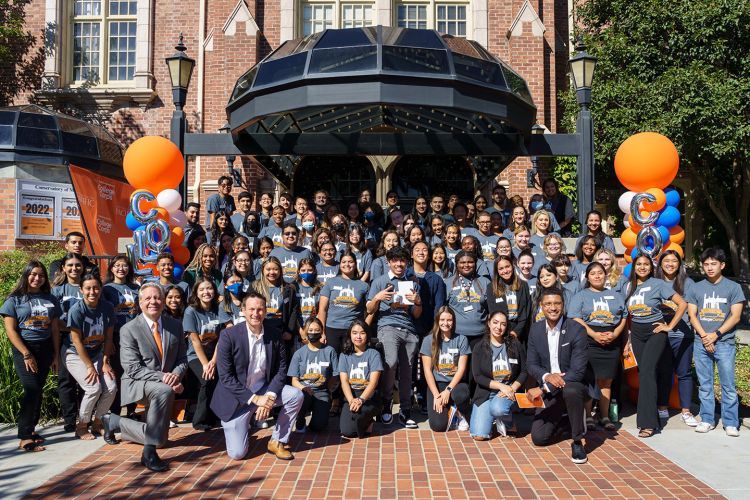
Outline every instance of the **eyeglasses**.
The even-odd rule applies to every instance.
[[[283,235],[286,236],[296,236],[297,234],[297,232],[284,232]]]
[[[231,187],[234,185],[230,183],[223,183],[219,185],[222,187]]]
[[[478,223],[476,224],[489,224],[492,222],[489,220],[481,220],[476,222]]]
[[[235,263],[241,263],[246,264],[250,263],[250,260],[246,259],[236,259]]]

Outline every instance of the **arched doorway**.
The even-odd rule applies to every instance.
[[[374,192],[376,182],[374,170],[370,161],[365,157],[356,156],[345,157],[308,156],[303,159],[296,169],[293,181],[293,191],[296,196],[302,196],[311,200],[315,191],[319,189],[324,189],[329,192],[331,200],[340,204],[357,198],[361,190],[368,188]]]
[[[465,156],[405,156],[398,161],[391,176],[392,180],[392,189],[398,192],[401,208],[408,211],[412,209],[414,200],[420,195],[429,196],[433,194],[442,194],[446,197],[455,193],[463,200],[473,199],[474,191],[474,174]]]

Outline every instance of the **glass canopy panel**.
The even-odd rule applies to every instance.
[[[89,128],[84,122],[67,118],[59,117],[58,121],[61,133],[62,145],[62,149],[70,153],[91,156],[98,156],[97,140]]]
[[[414,73],[445,74],[449,74],[447,51],[410,47],[383,46],[383,70]]]
[[[235,88],[231,97],[231,100],[234,100],[247,91],[251,88],[254,79],[258,71],[258,65],[256,65],[243,75],[240,78],[235,86]]]
[[[40,149],[47,149],[60,150],[59,139],[57,130],[53,130],[33,127],[24,127],[18,126],[17,131],[16,147],[20,146]]]
[[[503,71],[506,79],[508,87],[513,92],[528,102],[533,103],[532,98],[525,81],[517,74],[506,67],[503,67]]]
[[[17,113],[10,111],[0,111],[0,145],[12,145],[12,141],[13,127],[16,117]]]
[[[453,57],[455,71],[457,75],[466,77],[479,82],[505,87],[506,85],[500,65],[495,63],[462,55],[454,52]]]
[[[27,112],[21,112],[19,117],[18,126],[48,129],[57,129],[57,124],[53,115],[45,114]]]
[[[303,52],[275,60],[262,62],[253,86],[255,88],[296,78],[301,78],[304,72],[307,56],[307,52]]]
[[[340,47],[348,47],[365,45],[369,45],[375,43],[375,39],[370,39],[364,29],[329,29],[324,32],[319,42],[315,45],[315,49],[322,49]]]
[[[276,60],[298,52],[298,48],[304,39],[293,39],[285,42],[267,57],[266,61]]]
[[[92,131],[97,139],[100,159],[107,162],[117,164],[121,163],[123,158],[122,154],[122,150],[113,137],[108,134],[105,130],[99,127],[92,127]]]
[[[383,45],[392,45],[406,47],[416,47],[438,49],[444,49],[444,46],[439,37],[434,31],[428,30],[418,30],[395,28],[387,29],[383,27]]]
[[[377,47],[373,45],[338,48],[322,49],[316,48],[312,53],[308,73],[324,73],[353,72],[371,70],[377,69]]]
[[[442,36],[443,40],[454,55],[455,54],[460,54],[471,57],[478,58],[483,58],[483,56],[477,49],[474,43],[464,38],[449,36]]]

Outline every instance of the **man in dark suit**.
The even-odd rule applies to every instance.
[[[287,372],[286,349],[282,340],[276,336],[264,333],[263,322],[267,313],[265,297],[255,292],[249,292],[242,300],[242,311],[246,321],[223,331],[220,336],[217,347],[217,371],[219,379],[210,404],[212,410],[221,420],[225,436],[227,452],[230,458],[237,460],[244,458],[249,448],[248,437],[251,420],[264,421],[276,405],[282,407],[267,449],[279,459],[290,460],[294,458],[287,445],[292,428],[304,400],[303,391],[286,384]]]
[[[166,471],[169,466],[157,456],[156,449],[164,446],[168,439],[168,433],[174,397],[184,390],[181,381],[187,370],[186,346],[182,323],[162,315],[164,307],[164,292],[157,283],[145,283],[139,291],[139,303],[142,313],[122,327],[120,334],[120,358],[124,372],[121,383],[121,401],[123,405],[140,402],[146,403],[147,411],[145,423],[111,414],[105,415],[102,419],[105,432],[104,439],[109,444],[117,444],[114,433],[121,431],[123,439],[145,445],[140,463],[154,472]]]
[[[527,372],[538,381],[540,387],[529,389],[528,394],[530,398],[536,400],[543,398],[546,407],[537,409],[532,425],[531,434],[533,443],[538,446],[544,446],[552,443],[564,434],[568,425],[573,438],[572,451],[572,461],[577,464],[586,463],[587,457],[582,441],[586,431],[584,402],[588,396],[586,380],[588,357],[588,342],[585,329],[578,323],[563,316],[564,301],[562,290],[548,289],[542,292],[540,299],[545,319],[533,324],[530,330],[527,349]]]

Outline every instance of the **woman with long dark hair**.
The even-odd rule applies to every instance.
[[[531,306],[531,298],[527,283],[520,279],[515,270],[514,260],[513,256],[500,255],[495,261],[492,285],[487,291],[486,302],[490,316],[498,310],[506,312],[508,333],[523,341],[527,334],[527,328]]]
[[[358,273],[360,277],[359,279],[365,282],[369,282],[370,271],[373,261],[372,254],[368,247],[368,243],[365,238],[365,229],[359,224],[351,224],[349,230],[347,250],[351,252],[356,258]]]
[[[237,272],[232,272],[225,278],[223,290],[223,299],[219,305],[218,320],[222,328],[228,328],[236,324],[244,322],[245,319],[241,311],[241,301],[245,294],[244,281],[243,277]]]
[[[427,386],[427,398],[426,403],[430,428],[436,432],[448,431],[453,418],[453,404],[457,407],[460,414],[458,429],[462,431],[468,430],[471,407],[469,387],[463,380],[469,368],[468,360],[471,353],[467,339],[464,335],[455,335],[456,317],[450,306],[441,306],[434,315],[434,325],[431,332],[422,341],[420,351],[423,373]]]
[[[176,320],[182,323],[184,312],[186,305],[186,295],[182,288],[177,285],[172,284],[167,286],[165,289],[165,306],[164,313]]]
[[[440,277],[445,278],[453,274],[454,271],[453,262],[448,259],[448,253],[444,244],[439,243],[432,246],[430,254],[430,263],[429,270],[439,275]]]
[[[445,233],[444,241],[447,257],[451,264],[455,267],[455,257],[461,249],[461,228],[455,223],[451,223],[446,226],[444,231]]]
[[[544,319],[544,314],[541,305],[542,292],[547,289],[555,288],[561,291],[565,299],[565,304],[568,304],[570,293],[561,286],[556,268],[550,264],[543,264],[539,269],[537,275],[536,287],[532,296],[531,323]]]
[[[630,336],[626,351],[632,350],[635,355],[638,365],[639,388],[637,410],[637,425],[640,430],[638,437],[645,438],[652,436],[660,424],[657,406],[657,375],[660,369],[659,364],[668,339],[668,332],[673,330],[682,319],[687,309],[687,304],[680,294],[675,292],[672,285],[654,276],[654,265],[650,257],[639,253],[633,261],[633,271],[627,286],[626,302],[631,321]],[[672,322],[666,323],[661,309],[662,301],[672,300],[677,306]]]
[[[62,312],[57,298],[52,295],[46,268],[37,260],[29,260],[16,285],[0,309],[0,315],[3,316],[5,331],[10,342],[14,366],[24,390],[18,414],[17,435],[20,441],[19,448],[29,452],[44,451],[44,439],[34,431],[39,421],[43,397],[43,389],[50,369],[57,371],[60,347],[58,319]]]
[[[487,324],[487,331],[472,351],[471,370],[476,386],[472,402],[473,403],[470,426],[470,434],[476,441],[484,441],[492,436],[493,424],[498,434],[504,437],[507,435],[505,418],[511,415],[511,409],[515,401],[515,394],[525,383],[527,375],[525,366],[526,354],[521,342],[508,332],[508,322],[506,313],[497,309],[489,318]]]
[[[571,275],[578,278],[582,282],[588,265],[595,261],[595,257],[601,246],[596,237],[589,235],[585,235],[580,238],[575,250],[576,260],[574,264],[574,271]]]
[[[425,229],[428,225],[429,209],[429,205],[426,196],[418,196],[415,200],[412,215],[416,224]]]
[[[579,247],[588,236],[593,236],[598,247],[607,249],[614,252],[615,248],[612,238],[605,233],[602,228],[602,222],[603,218],[601,213],[595,209],[587,213],[586,218],[586,233],[580,237],[578,239],[576,243],[576,254]]]
[[[231,220],[231,214],[223,210],[221,210],[216,213],[207,235],[208,243],[218,248],[221,236],[225,234],[230,234],[230,241],[235,235],[237,233]]]
[[[388,272],[389,267],[386,258],[386,253],[387,251],[400,245],[400,239],[398,233],[392,230],[384,232],[380,244],[376,251],[375,258],[371,267],[370,278],[371,282],[375,280],[379,277]]]

